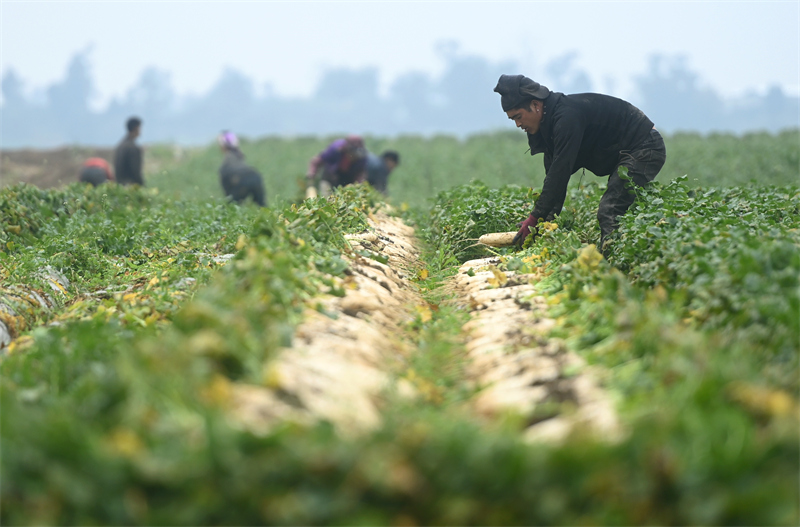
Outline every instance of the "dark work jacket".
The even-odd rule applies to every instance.
[[[544,153],[545,178],[541,194],[536,202],[532,213],[534,217],[544,218],[553,213],[558,214],[563,205],[570,176],[582,167],[599,176],[609,175],[619,163],[621,151],[631,150],[646,140],[654,124],[643,112],[628,102],[611,96],[589,93],[567,95],[553,91],[544,101],[543,116],[538,133],[527,135],[532,155]]]
[[[261,178],[260,174],[246,163],[244,156],[241,152],[228,150],[219,169],[219,173],[222,186],[226,193],[234,186],[254,177]]]
[[[144,186],[144,182],[142,174],[142,149],[135,143],[135,139],[127,135],[116,147],[114,158],[114,171],[118,183],[123,185],[136,184]]]
[[[237,150],[228,150],[219,169],[220,181],[225,195],[232,198],[236,201],[242,201],[249,195],[253,196],[254,201],[264,207],[266,198],[261,174],[245,162],[244,154]]]
[[[387,196],[387,188],[390,172],[383,159],[375,154],[368,153],[366,162],[367,180],[369,184],[379,192]]]

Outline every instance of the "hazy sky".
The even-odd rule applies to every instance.
[[[647,72],[648,57],[657,53],[669,56],[685,55],[690,68],[699,73],[703,83],[727,97],[740,97],[750,90],[761,92],[774,83],[793,95],[800,95],[800,1],[716,2],[524,2],[383,2],[171,1],[29,1],[0,0],[0,72],[12,68],[25,80],[27,89],[42,88],[64,76],[69,59],[78,51],[91,46],[91,62],[98,93],[97,106],[123,93],[135,83],[144,67],[154,66],[171,71],[173,85],[179,93],[204,93],[228,65],[255,79],[260,89],[268,82],[279,95],[309,95],[323,72],[328,67],[378,67],[384,88],[400,74],[416,69],[436,76],[444,67],[438,44],[447,41],[457,41],[461,53],[479,55],[496,62],[514,60],[520,65],[519,72],[542,81],[546,62],[573,51],[577,53],[576,66],[590,74],[595,90],[625,96],[631,91],[631,79]]]

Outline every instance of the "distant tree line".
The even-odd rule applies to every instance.
[[[501,73],[524,73],[563,93],[597,91],[586,73],[574,67],[576,53],[569,53],[548,63],[541,73],[524,71],[514,62],[493,63],[481,57],[459,53],[456,46],[444,46],[440,50],[446,68],[438,78],[415,70],[397,77],[386,95],[380,95],[377,68],[350,69],[344,68],[326,70],[310,98],[282,98],[269,91],[257,96],[253,80],[229,68],[209,91],[201,96],[180,96],[172,89],[169,72],[155,68],[145,69],[134,86],[121,98],[112,100],[102,111],[93,111],[89,105],[95,92],[88,50],[79,52],[71,59],[64,79],[47,87],[35,101],[26,92],[23,80],[12,68],[3,73],[0,113],[0,141],[2,148],[49,147],[68,144],[111,145],[121,137],[125,118],[139,114],[145,122],[143,139],[147,142],[174,142],[184,144],[206,144],[220,129],[230,129],[247,136],[278,135],[323,135],[348,132],[389,136],[400,134],[451,134],[462,136],[509,126],[493,88]],[[718,93],[702,86],[699,74],[690,70],[683,57],[652,56],[646,73],[634,78],[636,95],[628,98],[652,118],[663,131],[725,132],[776,131],[800,126],[800,98],[786,95],[777,85],[762,94],[752,93],[740,100],[724,100]]]

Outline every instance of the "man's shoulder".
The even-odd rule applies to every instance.
[[[564,103],[562,106],[579,110],[583,108],[595,108],[597,107],[614,108],[628,107],[633,105],[631,103],[623,99],[614,96],[598,93],[588,92],[566,95],[563,98]]]
[[[129,137],[125,137],[116,145],[116,150],[140,150],[140,145],[136,144],[134,139]]]

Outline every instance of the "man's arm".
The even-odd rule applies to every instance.
[[[537,218],[545,218],[552,213],[558,213],[564,202],[569,182],[582,140],[583,128],[577,120],[568,120],[563,119],[554,127],[554,152],[551,161],[545,154],[545,168],[546,174],[541,194],[534,207],[532,215]]]
[[[307,170],[306,177],[308,184],[312,183],[322,163],[322,158],[320,153],[311,159],[308,166]]]
[[[142,159],[143,157],[143,153],[142,149],[138,147],[133,147],[129,153],[130,172],[134,178],[134,182],[144,187],[143,173],[142,175],[143,163]]]

